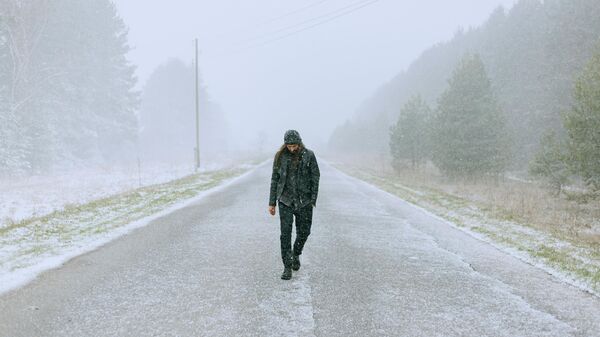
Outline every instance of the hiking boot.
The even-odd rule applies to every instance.
[[[294,271],[298,271],[299,270],[301,265],[299,257],[299,255],[293,255],[292,262],[292,268]]]
[[[284,280],[290,280],[292,277],[292,268],[288,267],[285,267],[283,272],[281,276],[281,279]]]

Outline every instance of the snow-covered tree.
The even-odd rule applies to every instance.
[[[68,144],[67,149],[70,157],[76,160],[108,160],[130,154],[137,137],[137,118],[135,114],[138,107],[138,93],[133,90],[136,80],[133,66],[126,60],[126,55],[130,49],[127,42],[127,29],[117,12],[113,3],[107,0],[94,1],[62,0],[54,3],[55,15],[52,15],[51,24],[53,28],[47,35],[44,48],[52,52],[52,62],[57,71],[58,85],[53,86],[53,101],[63,104],[59,118],[61,125],[67,126],[60,135],[62,143]],[[73,33],[73,27],[78,27],[77,31]],[[62,48],[53,47],[58,45]]]
[[[449,81],[449,86],[439,99],[438,108],[433,119],[432,137],[433,163],[448,176],[476,177],[486,174],[497,174],[503,171],[507,163],[507,152],[505,128],[505,120],[501,110],[494,97],[489,79],[482,62],[478,55],[466,55],[459,63]]]
[[[3,135],[3,146],[6,150],[7,156],[3,161],[7,164],[8,171],[30,168],[35,164],[35,140],[39,138],[41,147],[38,158],[51,153],[50,149],[52,141],[44,136],[49,133],[44,131],[48,126],[43,115],[33,114],[40,105],[41,85],[45,80],[44,63],[35,61],[34,53],[42,38],[47,16],[48,2],[41,0],[33,0],[28,2],[14,1],[1,1],[0,7],[2,30],[4,38],[4,49],[6,54],[2,63],[3,80],[5,86],[3,95],[5,111],[3,120],[8,124]]]
[[[10,54],[8,48],[8,37],[6,29],[6,24],[5,20],[8,19],[4,15],[0,15],[0,173],[14,172],[21,169],[22,158],[22,154],[19,154],[18,139],[18,124],[15,116],[9,105],[9,76]]]
[[[8,155],[10,162],[35,171],[45,170],[67,162],[83,163],[91,159],[104,160],[113,158],[114,154],[133,147],[137,133],[137,97],[133,89],[136,80],[133,74],[133,68],[125,58],[128,48],[126,39],[128,31],[118,16],[114,4],[108,0],[33,0],[28,1],[8,0],[0,2],[4,48],[9,58],[3,64],[4,99],[5,111],[1,117],[18,127],[10,136],[3,137],[5,143],[17,148]]]
[[[137,112],[140,94],[133,89],[137,80],[134,75],[135,67],[128,62],[126,55],[130,49],[127,40],[128,29],[117,13],[115,5],[110,0],[87,0],[81,7],[81,12],[86,14],[88,39],[94,43],[88,43],[89,50],[83,51],[83,56],[88,64],[86,68],[90,77],[89,91],[92,114],[95,118],[94,130],[98,138],[98,148],[105,159],[111,159],[115,156],[126,156],[132,154],[121,150],[126,149],[130,152],[137,141],[138,129]]]

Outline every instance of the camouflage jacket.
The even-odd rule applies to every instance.
[[[320,173],[316,158],[313,151],[303,148],[300,153],[297,182],[297,198],[300,207],[310,204],[316,206],[319,185]],[[275,206],[281,197],[287,180],[288,170],[291,164],[291,159],[292,155],[287,151],[284,150],[278,161],[274,159],[271,181],[269,203],[270,206]]]

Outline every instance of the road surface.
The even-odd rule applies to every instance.
[[[28,285],[0,297],[0,336],[367,336],[600,336],[600,300],[455,229],[397,198],[347,176],[321,161],[321,189],[310,236],[302,260],[302,267],[289,282],[279,279],[282,269],[279,252],[279,219],[267,214],[270,164],[264,165],[229,187],[185,208],[158,219],[148,225],[97,250],[74,259],[57,269],[45,273]]]

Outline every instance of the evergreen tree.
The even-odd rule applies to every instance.
[[[61,0],[53,3],[53,14],[49,22],[53,29],[48,31],[43,46],[50,54],[53,67],[61,70],[58,75],[58,85],[53,86],[51,101],[65,103],[68,113],[62,113],[57,117],[61,125],[68,126],[59,136],[62,144],[66,144],[66,151],[71,159],[104,161],[132,155],[134,145],[137,141],[137,118],[135,114],[139,104],[138,93],[133,89],[135,85],[134,67],[127,61],[126,56],[130,49],[127,42],[127,29],[117,12],[115,5],[109,0]],[[78,27],[77,31],[73,33],[73,27]],[[52,46],[61,45],[60,49]]]
[[[412,168],[417,167],[427,159],[428,155],[428,120],[431,113],[429,108],[425,101],[418,95],[411,98],[402,108],[397,122],[395,126],[391,127],[390,142],[390,146],[393,162],[393,166],[397,168],[401,167],[403,162],[407,161],[411,163]]]
[[[45,87],[43,98],[46,106],[51,108],[54,122],[60,125],[60,132],[56,134],[57,146],[60,150],[53,160],[63,162],[99,162],[102,157],[99,147],[99,135],[96,129],[99,120],[95,112],[95,105],[109,97],[98,97],[99,80],[107,75],[100,72],[96,65],[106,57],[99,50],[105,42],[99,39],[101,28],[97,21],[101,19],[107,21],[100,11],[91,10],[103,1],[98,2],[70,0],[53,1],[48,24],[52,29],[47,30],[40,46],[47,68],[52,70],[53,85]]]
[[[509,10],[505,19],[499,23],[494,24],[490,20],[481,32],[486,35],[480,37],[481,45],[475,48],[480,54],[490,77],[494,85],[494,94],[506,114],[506,131],[515,146],[513,168],[525,168],[535,152],[541,135],[546,128],[550,126],[547,117],[555,113],[554,106],[548,103],[547,85],[555,75],[554,71],[549,67],[546,48],[547,42],[546,33],[551,22],[548,18],[543,4],[538,0],[520,0]]]
[[[600,48],[591,59],[583,72],[576,82],[574,93],[574,103],[573,107],[565,116],[565,126],[568,132],[570,155],[572,164],[575,172],[581,175],[587,185],[595,190],[600,190]]]
[[[7,0],[0,3],[3,32],[10,36],[6,43],[9,57],[3,70],[8,80],[6,103],[8,110],[3,116],[4,120],[13,120],[18,130],[5,138],[7,143],[17,144],[17,150],[10,154],[11,161],[35,171],[41,171],[69,162],[87,163],[90,159],[105,160],[113,158],[125,149],[130,153],[137,136],[137,95],[133,90],[136,79],[133,74],[134,68],[126,61],[127,45],[127,30],[117,14],[114,4],[109,0],[35,0],[27,1]]]
[[[89,34],[94,42],[91,49],[85,56],[89,63],[89,68],[93,77],[91,85],[93,95],[91,103],[92,112],[96,119],[95,131],[98,136],[98,147],[105,160],[131,155],[134,147],[137,142],[138,128],[138,122],[136,112],[139,106],[139,93],[133,90],[137,80],[134,75],[135,67],[128,62],[126,55],[130,49],[127,40],[128,31],[123,21],[118,15],[115,5],[109,0],[94,0],[85,2],[82,9],[88,19]]]
[[[555,192],[556,196],[561,194],[563,186],[568,183],[569,173],[569,169],[567,161],[566,147],[557,138],[556,132],[550,131],[545,134],[542,138],[539,151],[530,164],[529,169],[529,173],[534,176],[540,177],[548,182]]]
[[[177,59],[173,59],[159,67],[153,72],[145,86],[142,96],[140,112],[140,144],[144,158],[150,160],[176,162],[192,162],[194,157],[194,149],[196,145],[196,122],[194,100],[194,70],[192,66],[188,65]],[[199,90],[200,118],[200,137],[201,163],[215,157],[226,149],[228,141],[228,127],[222,111],[217,105],[211,102],[206,88],[201,85]]]
[[[391,115],[389,119],[395,122],[400,109],[412,95],[418,92],[430,105],[438,100],[455,65],[466,52],[479,53],[493,84],[495,96],[506,114],[506,132],[513,146],[511,166],[517,169],[525,168],[537,150],[541,137],[547,128],[558,130],[562,128],[561,114],[572,106],[572,89],[575,79],[591,56],[598,41],[600,29],[600,7],[597,0],[519,0],[507,11],[499,7],[482,26],[456,34],[452,40],[430,47],[404,71],[393,78],[360,106],[355,117],[337,133],[345,137],[335,141],[339,144],[350,145],[350,150],[362,155],[377,150],[373,146],[366,148],[359,141],[352,129],[358,124],[365,130],[360,139],[372,140],[389,136],[389,125],[379,126],[380,116]],[[388,139],[384,139],[384,144],[389,144]],[[343,130],[348,125],[349,131]]]
[[[0,14],[0,173],[4,173],[19,170],[18,150],[16,142],[16,135],[18,132],[18,126],[16,119],[9,106],[8,96],[9,92],[9,71],[8,67],[10,63],[10,59],[8,47],[8,38],[6,30],[5,16]]]
[[[449,81],[449,85],[445,92],[440,97],[437,111],[434,117],[432,138],[433,158],[434,164],[448,176],[456,177],[460,176],[469,177],[501,173],[507,165],[507,150],[505,136],[505,121],[500,109],[493,95],[491,85],[479,55],[467,55],[459,63]]]
[[[33,53],[37,42],[41,39],[45,18],[44,12],[47,8],[47,2],[42,0],[33,0],[29,2],[20,2],[12,0],[0,2],[0,22],[3,39],[2,54],[3,59],[0,63],[2,81],[4,85],[3,102],[4,109],[3,117],[2,148],[6,157],[0,160],[6,165],[4,171],[9,173],[31,168],[34,149],[33,141],[37,135],[43,134],[44,119],[37,120],[31,113],[40,92],[39,69],[45,65],[34,60]],[[50,152],[42,150],[44,154]],[[51,144],[48,140],[45,144]]]

